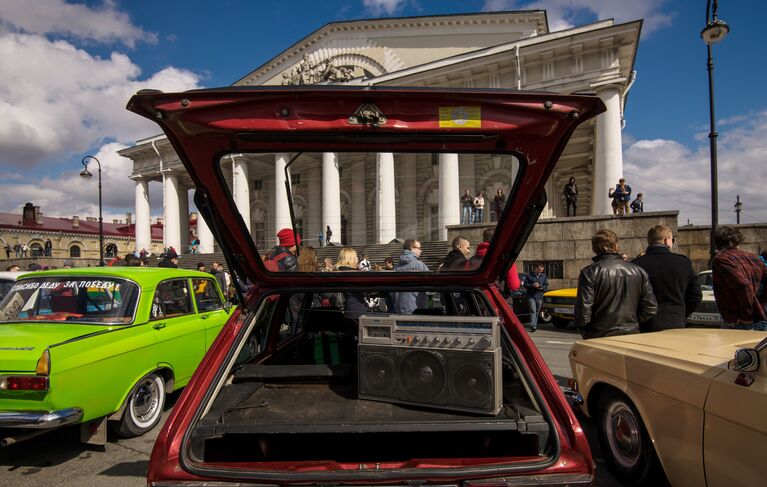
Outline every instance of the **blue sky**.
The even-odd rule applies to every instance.
[[[611,17],[620,22],[645,18],[636,66],[637,76],[626,107],[624,136],[624,174],[635,190],[645,192],[646,209],[680,209],[680,222],[709,223],[708,91],[705,46],[698,35],[705,23],[706,0],[537,0],[465,0],[461,1],[407,0],[250,1],[242,0],[139,0],[127,1],[3,0],[0,4],[0,146],[0,212],[18,212],[27,200],[40,204],[46,216],[96,215],[98,194],[93,186],[77,177],[84,154],[96,154],[104,167],[106,216],[119,218],[133,209],[133,184],[127,179],[131,162],[116,155],[114,151],[160,131],[156,126],[124,110],[128,97],[140,88],[159,88],[167,91],[229,85],[327,22],[380,17],[431,15],[511,9],[547,9],[551,31]],[[762,89],[767,78],[763,37],[757,30],[767,15],[767,2],[721,1],[718,16],[730,23],[730,35],[714,48],[716,103],[719,137],[720,222],[735,222],[732,206],[738,193],[744,203],[743,222],[767,221],[767,195],[761,186],[767,182],[767,90]],[[161,215],[159,186],[151,188],[154,215]]]

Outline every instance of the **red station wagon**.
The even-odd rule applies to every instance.
[[[493,90],[321,87],[213,88],[182,93],[140,92],[131,99],[127,108],[160,124],[197,186],[195,201],[240,281],[253,283],[179,399],[155,444],[148,472],[149,485],[217,485],[229,482],[268,485],[428,485],[474,487],[537,485],[591,485],[595,470],[586,438],[546,364],[494,283],[499,275],[505,275],[524,244],[546,202],[544,186],[575,127],[605,110],[597,96]],[[420,240],[445,240],[448,232],[461,232],[459,200],[464,187],[481,188],[487,171],[499,171],[508,182],[508,198],[484,257],[442,267],[422,262]],[[328,221],[337,221],[342,208],[346,225],[335,231],[333,242],[345,242],[317,249],[296,248],[303,270],[264,263],[282,226],[309,239]],[[271,203],[249,230],[240,199],[235,197],[233,167],[247,160],[250,178],[260,180]],[[357,271],[356,262],[383,249],[391,250],[395,270]],[[329,256],[335,265],[332,272],[319,272],[319,263]]]

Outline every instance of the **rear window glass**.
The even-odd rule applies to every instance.
[[[132,322],[138,299],[139,289],[135,283],[116,278],[72,277],[49,277],[43,278],[18,280],[12,287],[0,305],[0,322],[53,321],[100,323],[116,323],[123,324]]]
[[[267,153],[227,154],[219,160],[220,171],[268,271],[279,272],[464,272],[477,270],[489,245],[481,231],[495,224],[514,200],[516,184],[524,162],[514,154],[398,153],[304,153],[291,154]]]

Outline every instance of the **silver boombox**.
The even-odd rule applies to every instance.
[[[497,317],[475,317],[378,314],[361,316],[359,322],[359,398],[494,415],[502,409],[501,351],[499,322]]]

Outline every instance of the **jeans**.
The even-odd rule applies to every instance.
[[[530,328],[534,330],[537,329],[538,318],[542,305],[543,298],[538,298],[528,297],[528,303],[530,311]]]
[[[481,223],[483,220],[483,208],[476,208],[474,214],[474,223]]]
[[[570,216],[570,209],[572,206],[572,216],[576,216],[576,200],[569,200],[569,198],[566,202],[567,208],[567,216]]]
[[[464,206],[463,208],[461,220],[461,224],[469,224],[473,223],[473,216],[472,207],[468,206]]]

